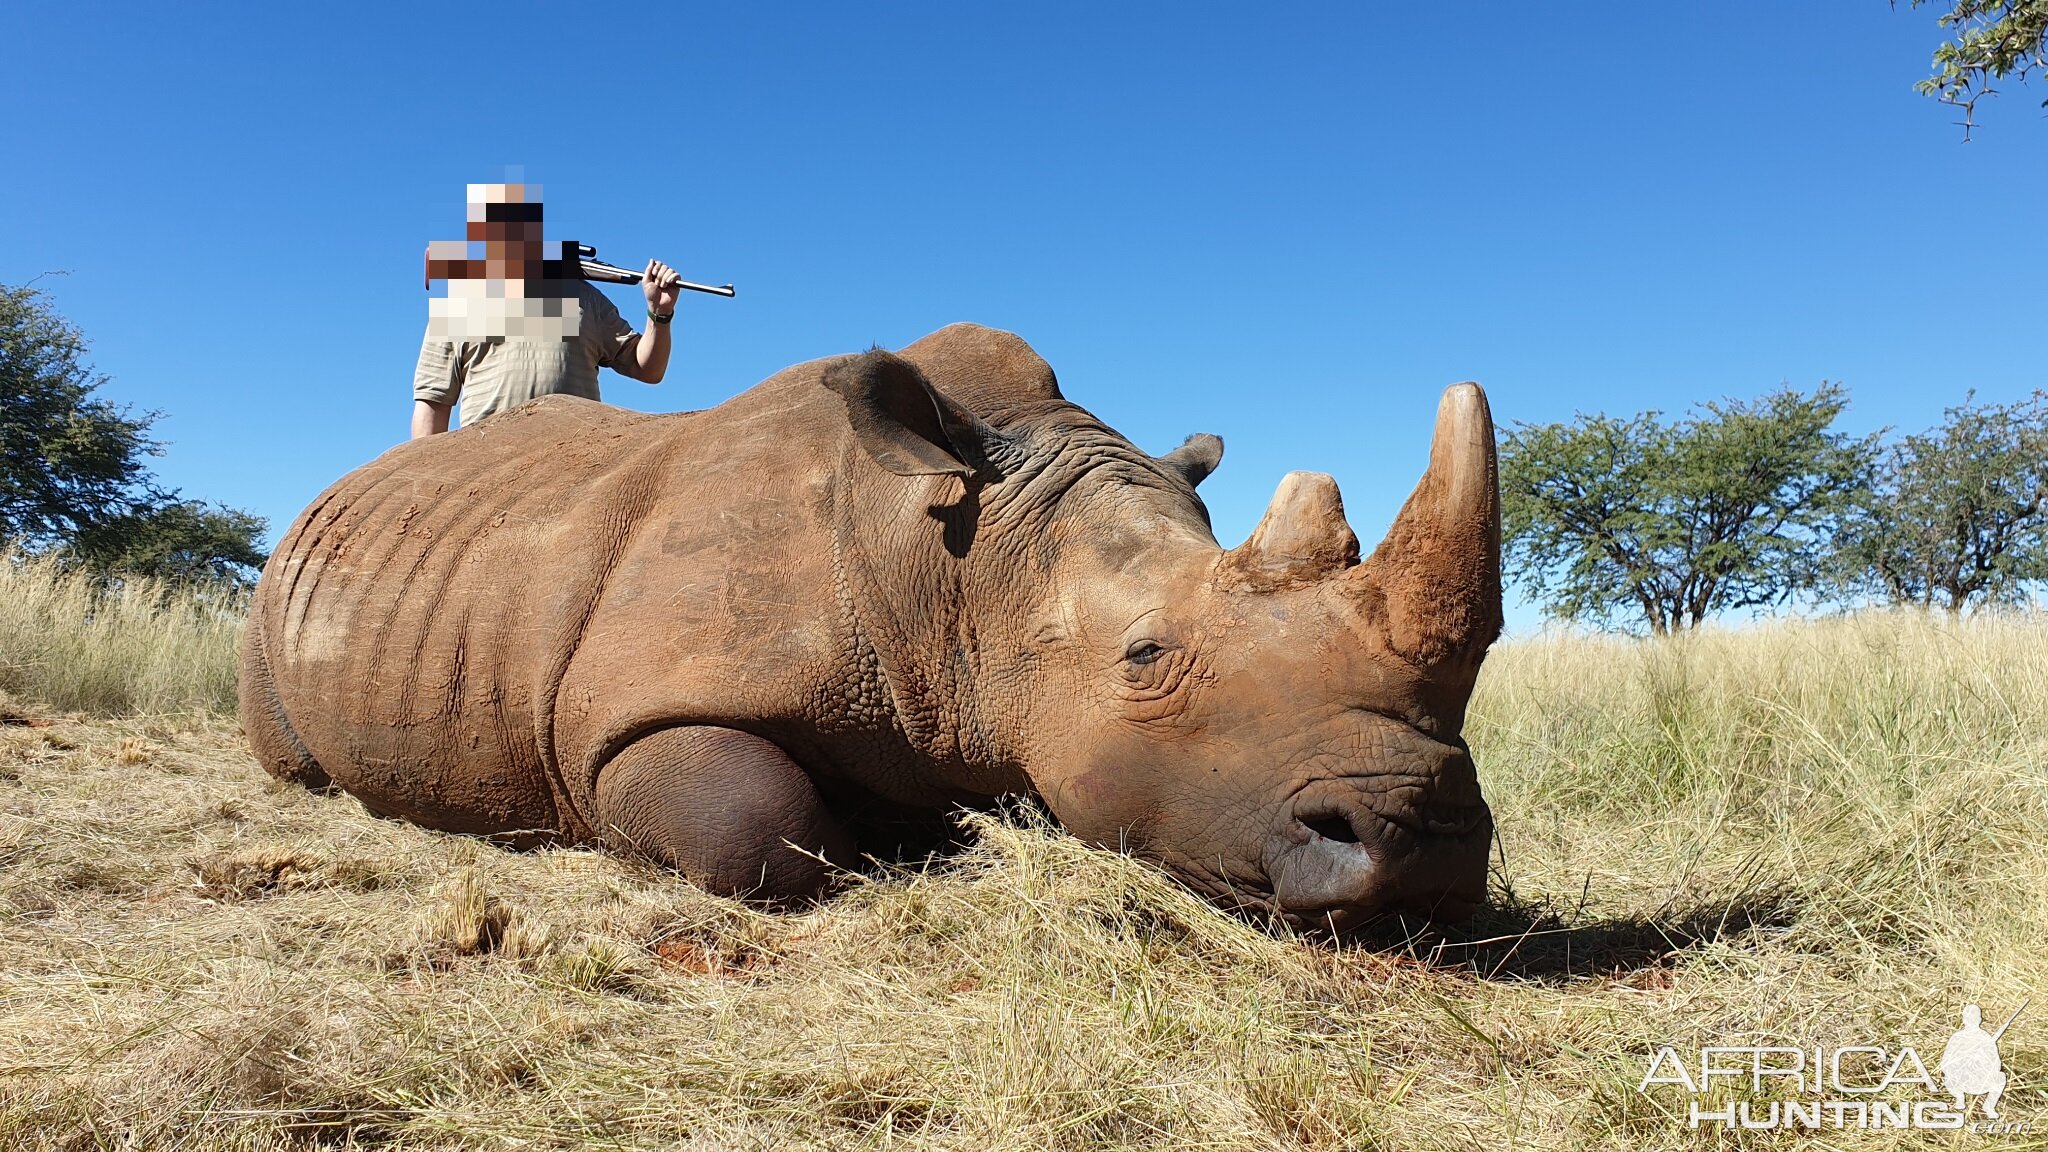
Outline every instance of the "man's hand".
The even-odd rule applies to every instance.
[[[679,276],[671,267],[657,260],[650,260],[643,274],[642,284],[651,317],[645,330],[635,338],[630,356],[613,362],[613,368],[622,374],[649,384],[658,384],[664,376],[671,349],[671,324],[652,320],[653,315],[672,315],[681,291]]]
[[[643,274],[642,286],[650,312],[661,314],[672,314],[680,294],[680,277],[671,267],[657,260],[650,260]]]

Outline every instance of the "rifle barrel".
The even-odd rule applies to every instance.
[[[640,272],[585,258],[580,261],[585,279],[593,281],[622,284],[640,284],[643,278]],[[679,280],[677,286],[687,290],[731,298],[737,295],[733,285],[712,286]]]

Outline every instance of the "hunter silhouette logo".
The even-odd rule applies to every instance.
[[[1994,1032],[1984,1030],[1982,1008],[1973,1002],[1962,1006],[1962,1027],[1949,1038],[1938,1063],[1939,1084],[1914,1046],[1859,1042],[1836,1045],[1707,1046],[1690,1063],[1668,1045],[1657,1049],[1637,1090],[1647,1095],[1653,1085],[1675,1085],[1685,1089],[1689,1127],[1719,1126],[1725,1129],[1874,1129],[1967,1130],[1978,1134],[2031,1135],[2036,1131],[2034,1121],[2003,1119],[1997,1107],[2010,1081],[1997,1045],[2031,1001],[2023,1000]],[[1982,1118],[1971,1118],[1972,1096]]]
[[[1945,1087],[1953,1096],[1956,1109],[1967,1114],[1966,1096],[1980,1095],[1983,1114],[1994,1121],[1999,1118],[1996,1106],[2007,1082],[1996,1043],[2030,1003],[2029,999],[2023,1001],[1996,1031],[1988,1034],[1981,1027],[1982,1014],[1979,1006],[1973,1003],[1965,1005],[1962,1012],[1963,1027],[1949,1039],[1939,1066]]]

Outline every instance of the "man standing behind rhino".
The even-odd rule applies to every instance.
[[[670,322],[680,290],[678,275],[665,263],[650,260],[642,280],[650,323],[645,334],[636,332],[606,297],[574,272],[572,252],[553,262],[544,258],[542,207],[537,184],[470,184],[467,240],[484,244],[483,260],[464,259],[466,244],[433,244],[428,251],[428,277],[448,280],[448,295],[431,300],[429,324],[416,367],[411,435],[415,439],[448,430],[451,411],[459,402],[463,427],[528,400],[555,393],[600,400],[597,372],[602,365],[650,385],[662,381],[671,350]]]

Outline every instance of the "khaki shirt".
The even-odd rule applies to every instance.
[[[600,400],[597,371],[626,355],[638,335],[604,294],[586,282],[573,282],[581,312],[578,333],[566,339],[512,337],[457,341],[436,339],[432,325],[423,343],[415,371],[414,398],[438,404],[459,400],[460,424],[466,427],[491,414],[544,395],[563,394]]]

